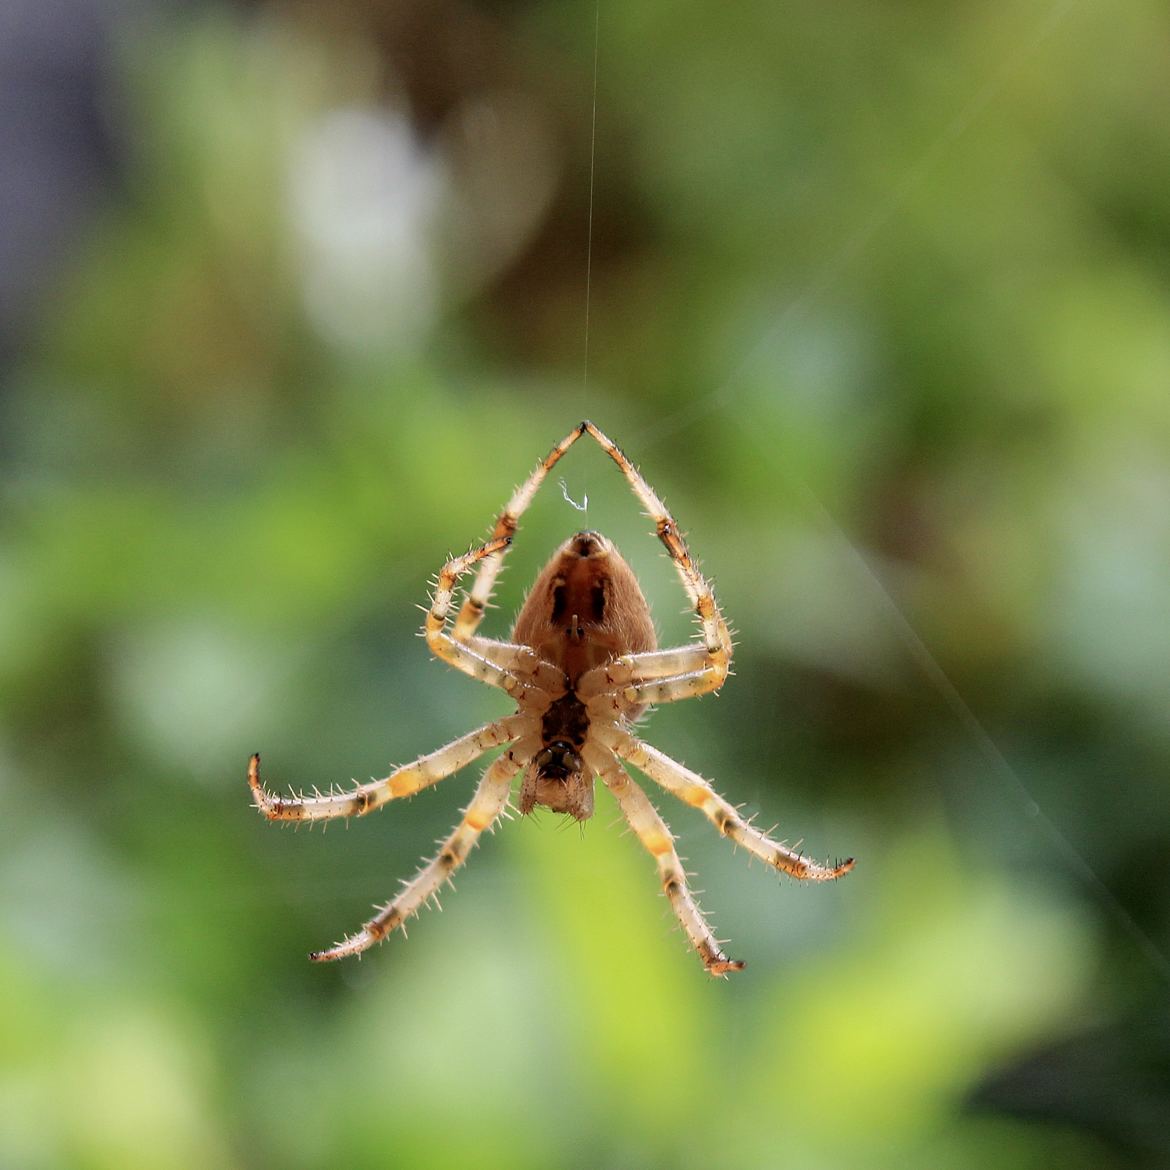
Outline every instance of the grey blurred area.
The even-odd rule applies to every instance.
[[[7,0],[0,8],[0,367],[11,360],[15,348],[34,326],[40,306],[78,248],[84,247],[88,219],[116,185],[121,150],[115,120],[115,48],[119,26],[148,10],[144,0]]]

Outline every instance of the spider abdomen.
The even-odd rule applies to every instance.
[[[542,717],[541,734],[541,748],[534,756],[525,775],[520,794],[520,812],[525,815],[538,805],[585,820],[593,814],[593,778],[585,768],[580,754],[589,731],[589,716],[583,704],[571,690],[551,703]]]
[[[649,607],[630,566],[604,534],[594,531],[580,531],[565,541],[542,570],[527,597],[514,626],[513,641],[533,648],[540,657],[564,672],[567,686],[573,689],[584,672],[620,656],[656,649],[656,636]]]

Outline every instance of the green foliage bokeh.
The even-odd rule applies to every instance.
[[[1170,1151],[1118,1105],[994,1109],[977,1103],[984,1088],[1039,1050],[1100,1029],[1104,1049],[1166,993],[1168,879],[1133,863],[1167,857],[1170,670],[1170,150],[1165,130],[1170,22],[1156,3],[1023,6],[601,4],[588,385],[583,350],[594,12],[581,4],[460,9],[402,51],[399,5],[203,10],[125,34],[110,87],[128,153],[122,188],[90,223],[6,386],[0,501],[0,773],[4,802],[0,1161],[29,1170],[344,1166],[982,1168],[1156,1166]],[[652,870],[606,795],[584,831],[547,817],[508,823],[477,852],[444,904],[358,963],[311,967],[303,955],[355,926],[451,825],[474,780],[468,774],[343,830],[282,833],[249,810],[243,767],[262,748],[272,784],[310,787],[383,772],[507,709],[502,698],[427,661],[416,608],[444,555],[472,544],[534,461],[586,413],[620,441],[675,510],[738,632],[736,674],[720,697],[658,711],[644,734],[817,856],[856,854],[857,872],[830,888],[800,888],[736,857],[693,812],[659,800],[743,975],[709,982],[673,927]],[[410,140],[380,191],[389,207],[416,181],[438,209],[407,216],[401,268],[365,263],[360,231],[328,197],[362,178],[313,171],[346,133],[380,127]],[[689,635],[682,597],[636,505],[601,454],[582,443],[557,470],[643,577],[665,640]],[[551,483],[526,517],[489,626],[501,637],[542,559],[583,520]],[[1139,1085],[1164,1104],[1167,1078]]]

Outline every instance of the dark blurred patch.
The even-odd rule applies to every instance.
[[[446,0],[434,4],[423,0],[343,0],[324,9],[312,0],[288,0],[284,7],[320,35],[322,28],[375,45],[394,96],[405,92],[410,118],[423,141],[438,134],[460,108],[492,94],[523,93],[551,120],[565,173],[533,238],[471,306],[484,338],[506,362],[562,365],[566,359],[565,317],[576,327],[584,310],[585,265],[589,244],[592,80],[589,57],[582,57],[580,13],[550,14],[545,6],[517,1],[475,5]],[[599,299],[619,288],[636,259],[661,240],[653,214],[641,198],[628,157],[634,135],[623,110],[612,103],[609,78],[597,93],[606,197],[593,206],[592,260],[594,295]],[[545,39],[538,41],[532,35],[540,23]],[[573,357],[581,340],[574,327]],[[548,33],[564,40],[549,42]]]
[[[1040,1049],[1011,1067],[992,1074],[975,1090],[968,1103],[971,1110],[1000,1112],[1023,1120],[1082,1130],[1119,1154],[1131,1170],[1164,1170],[1170,1163],[1170,1013],[1165,1004],[1097,1030],[1089,1031]]]
[[[39,303],[69,257],[71,247],[80,239],[80,227],[117,170],[116,138],[107,119],[113,28],[128,7],[119,0],[7,0],[0,8],[0,157],[5,161],[0,170],[0,368],[10,362],[23,333],[30,327]]]

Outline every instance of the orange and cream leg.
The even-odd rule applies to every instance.
[[[486,751],[514,741],[532,726],[532,716],[517,714],[489,723],[410,763],[397,768],[387,777],[359,785],[345,792],[299,796],[280,796],[268,791],[261,783],[259,753],[251,758],[248,775],[255,807],[270,820],[308,822],[363,815],[393,800],[410,796],[434,784],[476,760]]]
[[[465,861],[485,829],[492,825],[506,806],[512,779],[526,763],[536,745],[528,742],[528,753],[520,756],[515,748],[501,756],[488,767],[460,823],[443,843],[439,853],[405,884],[401,892],[385,906],[357,932],[330,948],[309,955],[312,961],[330,961],[362,953],[414,916]]]
[[[456,583],[472,566],[506,549],[510,542],[508,537],[495,539],[461,556],[453,558],[441,568],[424,625],[424,633],[429,647],[436,656],[469,676],[499,687],[519,700],[527,692],[539,690],[539,685],[518,678],[516,672],[539,677],[536,653],[527,647],[475,637],[458,640],[446,628]],[[559,683],[560,675],[556,672],[555,681]]]
[[[584,750],[585,760],[616,798],[626,819],[643,845],[655,860],[663,890],[689,941],[700,957],[708,973],[714,976],[722,976],[743,968],[744,962],[730,959],[724,952],[689,890],[684,870],[675,848],[671,832],[642,789],[634,782],[611,752],[596,745],[587,745]]]
[[[625,655],[586,672],[578,682],[576,693],[584,701],[601,694],[621,694],[631,703],[665,702],[707,693],[718,688],[726,678],[727,671],[712,661],[711,656],[702,644],[692,643],[681,647]],[[664,692],[668,697],[643,697],[642,691],[656,686],[667,688]],[[686,680],[686,686],[677,688],[677,694],[669,689],[678,680]]]
[[[851,858],[832,866],[818,864],[769,837],[749,824],[732,805],[716,792],[704,778],[613,724],[596,726],[597,738],[624,760],[633,765],[683,802],[699,809],[722,834],[768,864],[801,880],[823,881],[839,878],[852,869],[855,861]]]
[[[718,689],[726,679],[727,671],[725,666],[714,663],[704,669],[665,678],[633,684],[622,690],[622,698],[637,705],[659,705],[701,696]]]
[[[662,501],[621,449],[591,422],[584,422],[583,426],[618,466],[655,525],[656,532],[671,558],[702,627],[704,644],[717,679],[709,689],[717,689],[728,674],[733,647],[730,632],[716,602],[710,586],[698,569],[687,547],[676,522]]]
[[[701,670],[649,681],[616,685],[598,692],[593,686],[591,695],[579,687],[576,694],[583,699],[591,716],[615,721],[629,717],[632,710],[640,710],[650,705],[658,705],[701,696],[715,690],[722,682],[723,678],[715,678],[713,670]]]
[[[518,528],[519,518],[527,508],[547,475],[559,460],[585,431],[582,423],[557,444],[515,491],[496,522],[490,543],[502,540],[505,544],[487,555],[482,560],[472,587],[455,621],[453,633],[457,640],[464,641],[473,636],[484,615],[509,545]]]

